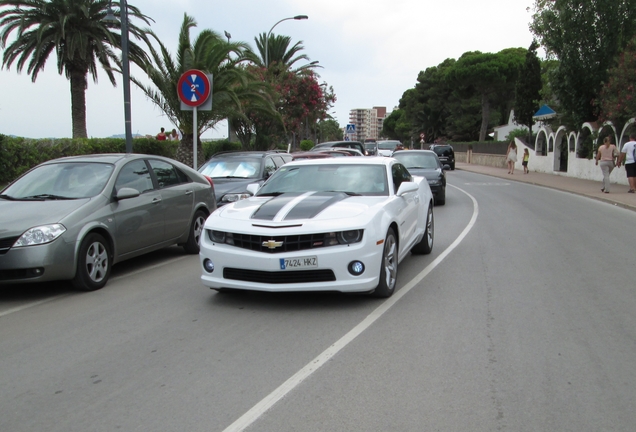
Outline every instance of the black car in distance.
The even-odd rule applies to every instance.
[[[451,170],[455,170],[455,158],[454,151],[452,146],[448,144],[435,144],[430,146],[430,150],[435,152],[439,158],[442,165],[446,164],[449,165]]]
[[[247,185],[254,183],[261,184],[279,168],[292,160],[292,155],[288,153],[274,150],[275,151],[246,151],[217,153],[198,169],[199,173],[213,180],[217,203],[217,207],[252,196],[247,190]]]
[[[434,205],[445,205],[445,199],[446,182],[445,171],[451,168],[448,164],[442,164],[436,153],[429,150],[403,150],[393,153],[393,158],[401,162],[408,170],[411,175],[418,176],[426,178],[434,198]]]

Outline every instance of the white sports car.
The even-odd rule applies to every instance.
[[[284,165],[257,190],[258,185],[250,185],[255,196],[219,208],[205,222],[205,232],[200,241],[200,255],[203,284],[215,290],[313,291],[369,292],[379,297],[390,297],[395,290],[399,263],[409,251],[418,254],[428,254],[432,251],[434,236],[433,199],[427,181],[422,177],[413,177],[401,163],[392,158],[333,158],[295,161]]]

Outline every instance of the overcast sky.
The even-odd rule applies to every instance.
[[[243,41],[255,48],[254,38],[257,34],[268,31],[279,20],[297,15],[308,15],[309,19],[300,21],[288,20],[277,25],[272,34],[290,35],[292,43],[303,41],[304,53],[321,65],[319,81],[332,85],[338,99],[331,112],[343,128],[348,122],[349,109],[386,106],[389,112],[397,105],[404,91],[414,86],[419,72],[439,64],[447,58],[458,58],[467,51],[495,52],[512,47],[528,48],[533,38],[529,30],[533,0],[320,0],[129,0],[129,4],[134,5],[156,22],[151,26],[166,46],[175,51],[179,30],[185,13],[195,17],[198,26],[191,34],[193,40],[201,29],[212,29],[223,35],[224,31],[230,32],[233,41]],[[0,70],[0,133],[34,138],[71,136],[70,82],[58,74],[54,52],[34,84],[24,70],[19,75],[14,67]],[[112,87],[106,75],[100,71],[97,84],[90,77],[87,95],[87,129],[89,137],[105,137],[124,133],[123,94],[120,76],[116,88]],[[169,130],[174,127],[133,83],[131,87],[132,133],[156,134],[162,126]],[[204,134],[204,138],[227,137],[227,126],[225,122]],[[132,75],[143,77],[138,69],[132,68]]]

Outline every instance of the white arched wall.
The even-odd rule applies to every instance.
[[[595,159],[578,158],[577,155],[584,136],[597,133],[597,125],[587,122],[582,125],[581,130],[568,132],[566,126],[560,126],[556,131],[552,131],[549,126],[543,125],[539,127],[533,147],[529,147],[519,140],[515,140],[519,149],[518,153],[520,156],[516,165],[517,169],[522,170],[522,156],[525,148],[529,149],[530,157],[528,166],[531,172],[541,172],[602,182],[602,174],[600,169],[595,163]],[[616,126],[609,122],[604,122],[603,127],[611,126],[616,140],[621,146],[628,141],[627,130],[632,126],[636,126],[636,117],[629,120],[622,129],[619,138]],[[567,171],[563,172],[559,171],[560,161],[560,155],[554,143],[559,143],[559,139],[563,139],[568,148]],[[613,169],[610,178],[610,182],[627,185],[624,167]],[[542,155],[540,150],[542,141],[548,154]]]

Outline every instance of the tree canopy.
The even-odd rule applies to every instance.
[[[565,112],[564,120],[573,127],[578,128],[582,122],[596,120],[598,116],[598,108],[592,102],[598,97],[603,82],[607,81],[607,71],[614,66],[618,54],[636,33],[636,0],[535,0],[533,19],[530,28],[546,51],[546,55],[554,57],[560,61],[549,78],[553,89]]]

